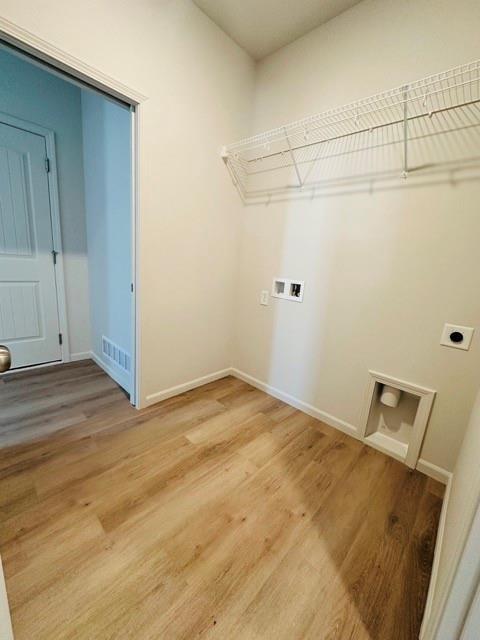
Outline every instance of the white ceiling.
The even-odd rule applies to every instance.
[[[193,0],[196,5],[256,60],[260,59],[295,40],[301,36],[353,6],[362,0]]]

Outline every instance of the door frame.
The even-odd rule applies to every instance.
[[[449,570],[447,576],[447,585],[444,593],[440,595],[440,603],[434,615],[429,617],[422,626],[422,632],[420,636],[423,640],[451,640],[452,638],[464,640],[473,640],[478,637],[476,628],[476,635],[471,634],[473,621],[480,618],[480,604],[478,594],[480,590],[480,495],[476,494],[473,498],[475,506],[475,511],[471,521],[463,524],[465,536],[460,545],[454,550],[457,560]]]
[[[110,97],[123,102],[130,107],[132,115],[132,145],[131,168],[132,192],[132,236],[131,240],[132,266],[132,298],[131,313],[134,320],[132,330],[132,360],[134,367],[130,401],[137,409],[141,406],[140,385],[141,370],[139,304],[140,297],[139,278],[139,225],[141,204],[139,182],[139,161],[141,141],[141,104],[147,100],[146,96],[116,80],[27,30],[0,16],[0,40],[30,57],[32,63],[49,67],[51,71],[81,86],[96,90]]]
[[[0,123],[43,137],[45,141],[46,155],[49,161],[49,170],[46,174],[48,183],[50,206],[50,216],[52,232],[53,249],[56,253],[56,263],[54,268],[59,326],[59,331],[62,335],[61,352],[61,363],[70,362],[71,358],[67,312],[62,240],[58,182],[54,131],[50,130],[35,123],[24,120],[0,111]],[[49,365],[55,362],[39,365],[31,365],[36,367]],[[24,370],[31,367],[23,367]]]

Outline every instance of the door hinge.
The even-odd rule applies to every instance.
[[[59,333],[58,336],[59,340],[59,344],[62,345],[63,343],[63,338],[62,333]]]
[[[132,293],[133,293],[134,287],[132,282],[130,288]]]
[[[50,171],[50,160],[47,156],[45,159],[45,168],[47,173],[51,172]]]
[[[57,263],[57,258],[58,252],[55,250],[53,250],[51,251],[54,265],[58,264]]]

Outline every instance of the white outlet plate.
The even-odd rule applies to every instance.
[[[469,350],[474,332],[474,328],[450,324],[445,324],[440,341],[441,345],[463,350]],[[455,342],[450,338],[451,334],[456,332],[460,333],[464,336],[461,342]]]
[[[260,294],[260,304],[264,306],[267,306],[269,303],[269,291],[267,290],[262,290]]]

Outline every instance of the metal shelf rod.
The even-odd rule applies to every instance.
[[[353,119],[356,111],[361,108],[371,106],[376,102],[380,103],[398,96],[398,101],[357,113],[362,118],[390,109],[403,106],[405,99],[400,89],[382,94],[378,94],[369,99],[349,104],[342,108],[325,112],[321,114],[309,117],[286,126],[268,131],[232,144],[228,147],[231,151],[238,150],[244,147],[253,148],[284,139],[286,128],[291,136],[293,130],[299,130],[307,128],[323,119],[332,118],[345,114],[346,116],[328,123],[324,122],[318,127],[314,127],[309,131],[313,132],[325,126],[337,125]],[[406,99],[410,102],[418,101],[422,98],[431,98],[443,94],[447,91],[455,90],[462,87],[471,86],[474,81],[480,82],[480,76],[454,85],[437,89],[429,89],[425,86],[415,86],[415,83],[409,85],[410,91],[422,89],[422,95],[418,94]],[[451,76],[450,79],[464,74],[464,71]],[[435,84],[432,79],[431,85]],[[275,138],[274,135],[280,136]]]
[[[437,162],[443,162],[447,153],[458,162],[466,155],[472,157],[480,146],[480,138],[476,131],[475,138],[460,132],[467,128],[480,126],[480,59],[400,86],[326,112],[320,113],[236,142],[223,148],[221,155],[239,191],[246,200],[264,184],[266,191],[275,190],[277,185],[289,191],[303,188],[316,181],[321,162],[322,176],[365,174],[368,168],[380,171],[389,166],[404,177],[421,166],[432,166]],[[414,141],[448,132],[458,131],[459,136],[420,147]],[[400,145],[382,156],[378,150],[389,146],[393,140]],[[297,186],[291,184],[287,168],[296,174]],[[352,156],[340,162],[334,159],[342,156]],[[365,157],[355,156],[359,151],[366,151]],[[333,158],[327,165],[322,162],[328,158]]]
[[[316,141],[294,146],[288,149],[270,153],[246,160],[247,164],[255,163],[261,160],[280,156],[291,150],[292,152],[308,148],[315,147],[326,142],[338,140],[360,134],[371,132],[378,129],[402,124],[405,122],[405,118],[390,121],[338,135],[326,138]],[[412,116],[408,116],[407,120],[412,121],[449,111],[466,107],[475,104],[480,103],[480,98],[448,107],[440,108],[427,113],[417,114]]]

